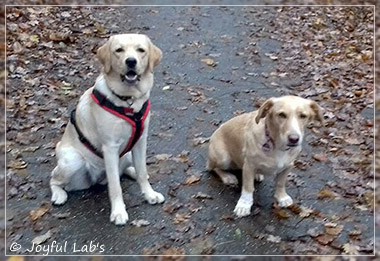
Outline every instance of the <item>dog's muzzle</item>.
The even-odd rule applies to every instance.
[[[140,75],[137,74],[136,71],[132,70],[130,70],[124,75],[120,75],[123,82],[127,82],[128,84],[132,84],[138,82],[136,81],[140,81]]]

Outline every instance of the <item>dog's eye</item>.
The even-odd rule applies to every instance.
[[[306,119],[308,117],[306,116],[308,115],[301,113],[299,117],[302,119]]]
[[[285,119],[287,118],[287,116],[284,112],[280,112],[278,115],[280,118]]]
[[[119,48],[114,51],[118,53],[125,51],[123,49],[123,48]]]
[[[146,51],[142,48],[138,48],[137,51],[141,53],[144,53]]]

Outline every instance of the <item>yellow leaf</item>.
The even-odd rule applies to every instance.
[[[200,60],[209,66],[214,67],[218,64],[212,59],[208,58],[204,59]]]
[[[37,43],[35,44],[39,43],[39,36],[37,35],[31,35],[29,39],[34,43]]]
[[[8,258],[7,261],[24,261],[24,257],[20,256],[12,256]]]

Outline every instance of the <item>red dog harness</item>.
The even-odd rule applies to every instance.
[[[94,89],[91,95],[92,99],[100,106],[107,111],[116,116],[128,122],[132,127],[132,133],[128,143],[125,149],[121,152],[120,157],[121,157],[131,150],[143,134],[145,121],[150,111],[151,104],[149,99],[143,105],[140,111],[135,113],[132,108],[116,106],[101,93],[98,90]],[[85,137],[76,124],[76,120],[75,109],[71,112],[71,116],[70,120],[76,130],[78,134],[79,139],[88,149],[101,158],[103,158],[102,151],[92,145],[90,141]]]

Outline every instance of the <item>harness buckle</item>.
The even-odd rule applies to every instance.
[[[129,108],[124,108],[124,114],[130,116],[134,116],[134,114],[133,109]]]

